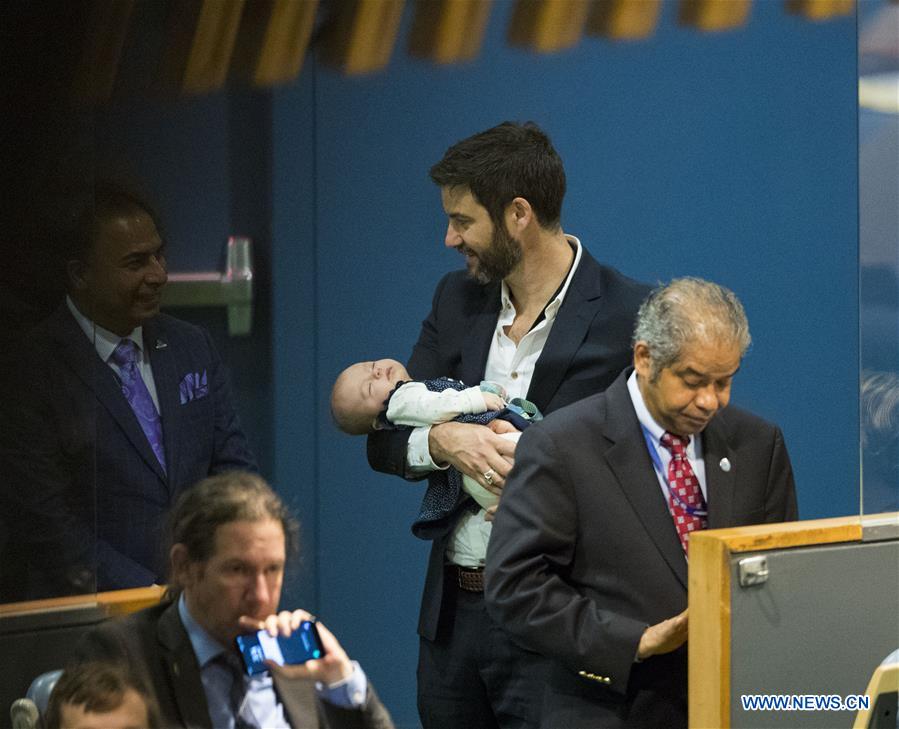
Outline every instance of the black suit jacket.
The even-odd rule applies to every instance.
[[[87,636],[80,647],[78,660],[126,661],[143,675],[144,679],[153,690],[159,703],[163,728],[169,729],[188,728],[212,729],[209,713],[199,667],[189,638],[179,616],[176,602],[169,602],[141,611],[121,620],[109,620]],[[313,682],[306,680],[288,680],[275,677],[275,689],[293,729],[392,729],[393,722],[370,685],[365,705],[357,710],[341,708],[316,699]]]
[[[117,381],[115,373],[100,357],[64,304],[29,336],[20,355],[16,390],[1,407],[13,409],[1,424],[0,457],[4,470],[2,501],[7,512],[15,514],[16,536],[9,542],[20,550],[33,575],[42,572],[49,582],[34,581],[31,597],[65,593],[70,586],[52,580],[49,565],[81,564],[96,570],[98,590],[125,588],[164,582],[167,555],[161,554],[162,528],[168,508],[182,491],[209,475],[232,469],[256,469],[256,464],[240,426],[224,367],[206,330],[162,313],[143,324],[144,346],[149,355],[160,406],[167,470],[163,471]]]
[[[680,613],[687,607],[687,564],[626,386],[629,369],[606,391],[557,412],[524,431],[491,536],[486,571],[486,600],[492,616],[526,646],[555,660],[543,718],[547,727],[686,726],[686,648],[635,664],[637,647],[644,628]],[[702,434],[710,528],[796,520],[797,510],[792,470],[780,429],[732,405],[717,413]],[[729,471],[719,464],[726,457]]]
[[[605,389],[630,362],[633,325],[637,310],[649,291],[649,287],[626,277],[614,269],[601,265],[583,248],[581,258],[537,364],[527,396],[545,414]],[[448,376],[470,384],[482,380],[501,304],[499,281],[485,286],[471,280],[463,270],[445,275],[437,286],[430,313],[424,323],[408,365],[409,374],[417,380]],[[452,528],[466,508],[477,508],[473,500],[463,492],[455,509],[446,520],[432,524],[426,536],[433,540],[419,620],[419,633],[428,639],[435,639],[442,604],[445,551]],[[368,437],[368,456],[374,470],[406,476],[406,448],[409,432],[381,431]]]

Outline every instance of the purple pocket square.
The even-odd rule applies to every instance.
[[[209,392],[206,369],[201,372],[189,373],[182,379],[179,385],[180,403],[183,405],[195,399],[199,399],[208,395]]]

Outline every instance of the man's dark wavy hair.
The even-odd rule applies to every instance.
[[[441,160],[430,169],[430,178],[440,187],[467,187],[477,201],[486,208],[494,224],[501,224],[505,207],[516,197],[522,197],[529,202],[541,226],[546,229],[556,229],[560,227],[562,205],[566,189],[566,179],[562,162],[547,135],[533,121],[521,124],[508,121],[458,142],[448,149]]]

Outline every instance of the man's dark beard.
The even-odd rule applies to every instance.
[[[522,258],[522,250],[520,242],[508,233],[502,224],[497,224],[490,246],[484,251],[476,254],[478,263],[476,270],[471,276],[479,283],[486,284],[503,279],[509,275]]]

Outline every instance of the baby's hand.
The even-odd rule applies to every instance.
[[[495,394],[486,392],[482,392],[486,405],[488,411],[495,411],[503,409],[505,407],[505,403],[502,398]]]

